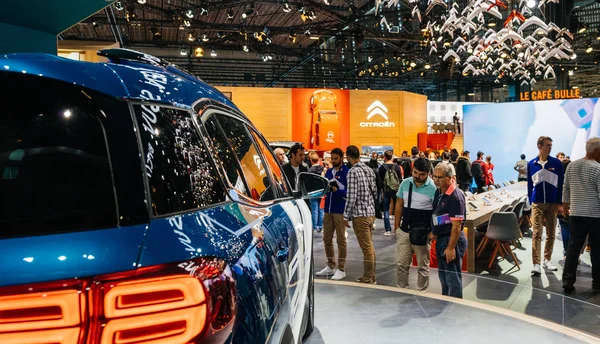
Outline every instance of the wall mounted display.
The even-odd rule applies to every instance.
[[[577,99],[474,105],[464,106],[464,113],[465,149],[471,151],[471,160],[475,159],[478,150],[492,156],[492,162],[495,166],[493,173],[496,181],[501,182],[517,178],[517,172],[513,169],[515,162],[519,160],[521,154],[525,154],[528,161],[532,159],[538,154],[536,143],[539,136],[550,136],[553,140],[552,156],[562,151],[573,160],[581,158],[585,155],[585,142],[592,137],[600,137],[600,110],[597,97],[593,99]]]
[[[350,144],[349,135],[349,116],[350,110],[349,91],[339,90],[309,89],[292,89],[292,140],[304,143],[305,148],[321,151],[328,151],[336,147],[344,149]]]

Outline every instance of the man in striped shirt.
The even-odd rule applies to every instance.
[[[565,212],[570,215],[571,231],[562,278],[565,293],[569,293],[575,290],[574,286],[579,255],[588,235],[591,248],[592,278],[592,288],[600,291],[600,138],[591,138],[586,143],[586,157],[570,163],[566,172],[563,188],[562,201]]]
[[[364,257],[364,275],[356,280],[361,283],[376,284],[375,277],[375,253],[372,241],[372,233],[371,229],[375,219],[375,200],[377,192],[376,180],[376,176],[372,169],[360,161],[360,153],[358,147],[351,145],[346,150],[347,159],[351,166],[347,176],[347,193],[346,204],[343,216],[347,228],[348,221],[351,221]]]

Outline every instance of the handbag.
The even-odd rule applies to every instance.
[[[416,223],[412,224],[410,221],[411,207],[412,195],[413,187],[413,183],[411,182],[409,187],[408,204],[408,212],[406,220],[408,224],[407,227],[409,231],[410,244],[417,246],[423,246],[427,244],[428,240],[428,235],[431,229],[429,224],[423,223]]]

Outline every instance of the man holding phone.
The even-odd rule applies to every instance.
[[[336,280],[340,280],[346,277],[345,270],[346,251],[347,247],[345,222],[343,218],[343,214],[346,203],[346,196],[347,176],[349,168],[343,164],[343,152],[340,148],[336,148],[331,151],[331,163],[333,167],[326,171],[325,176],[329,181],[330,188],[330,192],[326,195],[323,224],[323,239],[327,260],[327,266],[315,274],[320,277],[329,276],[333,275],[331,279]],[[333,236],[335,232],[338,249],[337,267],[333,242]]]
[[[436,237],[436,254],[438,262],[438,269],[439,277],[442,287],[442,294],[455,297],[462,298],[462,258],[467,248],[467,240],[463,231],[466,214],[466,210],[464,194],[457,186],[455,179],[455,171],[452,164],[438,164],[434,170],[433,177],[435,184],[438,188],[434,197],[432,224],[432,237]]]

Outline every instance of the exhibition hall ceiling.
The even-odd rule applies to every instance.
[[[552,76],[571,71],[571,86],[580,87],[584,95],[598,88],[596,78],[600,39],[600,4],[567,0],[471,0],[458,2],[439,0],[256,0],[120,0],[59,35],[59,40],[70,40],[119,42],[124,47],[142,51],[161,57],[195,74],[211,84],[230,86],[293,87],[402,90],[426,94],[434,100],[447,93],[450,100],[457,89],[470,94],[478,90],[488,91],[513,83],[523,86],[544,87],[557,85]]]

